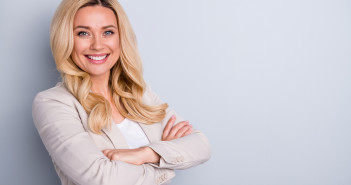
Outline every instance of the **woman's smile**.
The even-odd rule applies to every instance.
[[[88,54],[90,55],[85,55],[85,56],[88,60],[90,62],[94,64],[100,64],[105,63],[108,58],[109,54]]]

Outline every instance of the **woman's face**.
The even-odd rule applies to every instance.
[[[91,75],[91,77],[108,77],[110,73],[110,70],[119,58],[120,54],[119,36],[118,32],[116,16],[112,10],[108,8],[100,6],[88,6],[78,10],[75,16],[73,29],[74,37],[74,47],[71,55],[75,64],[83,70]]]

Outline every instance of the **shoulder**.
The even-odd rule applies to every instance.
[[[76,99],[68,90],[62,82],[58,82],[55,86],[49,89],[39,92],[35,97],[33,103],[40,101],[48,101],[52,100],[68,104],[70,104],[77,100]]]
[[[68,90],[63,83],[58,82],[56,86],[38,93],[33,101],[32,108],[32,115],[35,125],[38,127],[42,126],[48,123],[54,122],[58,120],[62,120],[67,118],[80,120],[80,118],[83,114],[81,112],[85,113],[84,109],[81,106],[79,102]]]
[[[62,112],[67,112],[74,113],[79,111],[77,110],[84,110],[81,106],[79,102],[69,91],[62,82],[58,82],[56,86],[46,90],[39,92],[35,97],[32,104],[32,112],[33,116],[36,115],[42,115],[48,116],[47,114],[51,113],[51,112],[55,113]]]

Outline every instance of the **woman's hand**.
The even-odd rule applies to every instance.
[[[167,124],[164,129],[162,137],[162,141],[168,141],[182,137],[189,135],[192,131],[192,125],[190,125],[188,121],[184,121],[180,122],[175,125],[174,124],[176,117],[174,114],[169,120]]]
[[[149,147],[140,147],[142,148],[132,149],[112,149],[102,150],[103,154],[111,160],[114,160],[121,161],[136,165],[140,165],[146,163],[158,163],[160,159],[160,156]]]

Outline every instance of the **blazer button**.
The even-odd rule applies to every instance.
[[[162,174],[158,179],[158,184],[159,184],[163,183],[166,179],[166,174]]]
[[[184,162],[184,157],[182,155],[180,158],[181,163],[182,162]]]
[[[184,157],[183,156],[180,156],[176,157],[177,164],[178,163],[183,162],[184,161]]]
[[[161,184],[162,183],[162,179],[160,177],[157,181],[157,184]]]

